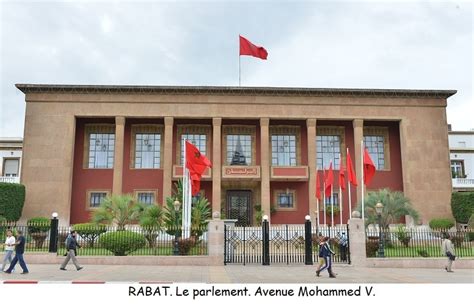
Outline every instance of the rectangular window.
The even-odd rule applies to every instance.
[[[272,166],[296,166],[296,135],[271,135],[272,149]]]
[[[252,165],[252,146],[251,135],[227,135],[227,164],[232,165]]]
[[[155,193],[153,192],[138,192],[137,195],[137,201],[141,203],[151,205],[155,203]]]
[[[18,177],[19,171],[19,159],[6,159],[4,160],[3,171],[3,176],[10,177]]]
[[[95,208],[99,207],[102,201],[107,197],[108,193],[106,192],[90,192],[89,207],[91,208]]]
[[[339,206],[339,197],[338,193],[333,193],[333,197],[327,197],[325,198],[325,202],[326,206],[331,206],[331,200],[333,199],[334,202],[333,203],[334,206]],[[327,208],[326,209],[327,211]]]
[[[161,140],[161,134],[135,134],[135,168],[148,169],[155,169],[160,168],[160,164],[161,154],[160,150]]]
[[[339,135],[321,135],[316,137],[317,157],[317,165],[318,169],[328,169],[331,161],[333,165],[333,169],[338,170],[340,166],[340,162],[341,150],[340,152],[341,144],[341,139]]]
[[[89,136],[89,153],[88,168],[113,168],[114,158],[114,149],[115,135],[111,133],[91,133]]]
[[[451,162],[451,166],[452,178],[464,178],[464,164],[462,160],[452,160]]]
[[[368,151],[374,163],[377,170],[380,170],[385,169],[385,150],[384,146],[385,142],[384,136],[376,135],[366,135],[368,136],[364,136],[364,144]]]
[[[207,155],[206,150],[207,141],[207,137],[206,134],[182,134],[181,137],[181,165],[183,165],[184,155],[184,151],[183,140],[185,139],[197,147],[201,154],[206,155]]]
[[[294,208],[294,193],[292,192],[287,193],[283,192],[278,192],[277,195],[277,207],[280,208]]]

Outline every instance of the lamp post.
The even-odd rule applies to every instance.
[[[57,212],[53,212],[52,214],[52,218],[50,222],[50,228],[49,247],[49,252],[52,253],[56,253],[57,251],[58,230],[58,226],[59,222],[58,218],[58,214]]]
[[[377,214],[379,227],[379,242],[378,257],[382,258],[385,257],[384,254],[384,246],[383,242],[384,238],[382,228],[382,218],[383,204],[379,202],[375,205],[375,209]]]
[[[173,204],[175,211],[175,235],[174,240],[173,255],[179,255],[178,240],[179,227],[178,218],[178,212],[180,208],[181,204],[178,200],[175,200]]]

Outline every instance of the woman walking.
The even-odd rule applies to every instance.
[[[446,255],[448,259],[447,264],[444,269],[448,272],[454,272],[452,269],[452,264],[455,259],[455,253],[453,245],[451,240],[449,234],[445,233],[444,240],[443,238],[441,250],[442,248],[442,253]]]

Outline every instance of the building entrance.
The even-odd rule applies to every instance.
[[[226,217],[229,219],[237,219],[236,226],[250,226],[252,223],[252,192],[249,190],[228,190],[226,194]]]

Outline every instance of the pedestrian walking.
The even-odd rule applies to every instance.
[[[4,272],[8,274],[10,274],[18,262],[19,262],[20,265],[23,271],[21,274],[28,274],[29,272],[23,257],[24,252],[25,248],[25,238],[21,230],[18,230],[17,237],[15,244],[15,256],[12,261],[9,268],[5,271]]]
[[[316,269],[317,272],[324,264],[325,262],[325,260],[320,254],[318,257],[318,263]],[[319,240],[319,248],[320,252],[325,242],[324,238],[320,233]]]
[[[442,242],[441,249],[442,253],[446,255],[447,257],[447,264],[444,269],[448,272],[454,272],[452,269],[452,264],[454,260],[455,262],[455,252],[451,238],[449,234],[445,233],[444,238]]]
[[[78,264],[78,262],[76,258],[77,253],[77,248],[81,247],[77,242],[76,238],[77,234],[75,230],[72,230],[70,234],[66,240],[66,245],[67,255],[64,261],[60,266],[60,270],[66,270],[66,267],[70,259],[73,263],[78,271],[84,268]]]
[[[4,270],[7,264],[11,264],[13,257],[13,253],[15,246],[16,239],[13,235],[11,230],[7,230],[6,235],[6,239],[4,245],[5,254],[2,262],[2,266],[1,271],[5,271]]]
[[[334,252],[330,247],[329,242],[329,237],[324,237],[324,242],[322,246],[320,246],[319,256],[323,258],[324,260],[324,266],[317,270],[316,272],[316,276],[319,277],[321,272],[325,270],[326,269],[328,270],[329,276],[330,278],[334,278],[336,277],[332,270],[332,263],[331,256],[336,254]]]

